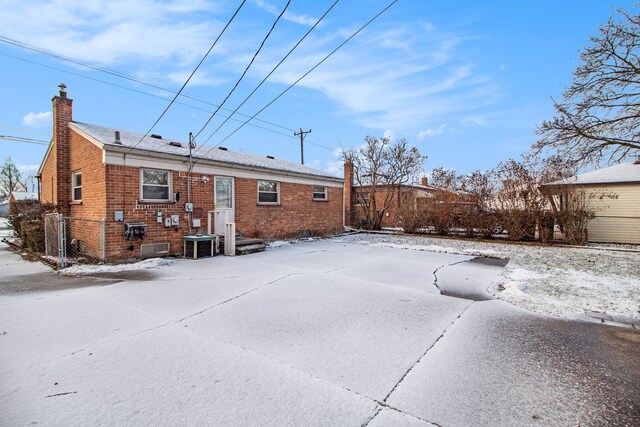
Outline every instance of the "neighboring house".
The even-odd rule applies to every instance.
[[[595,218],[588,223],[588,241],[593,242],[622,243],[640,244],[640,156],[635,163],[624,163],[586,173],[570,178],[554,182],[541,186],[541,191],[549,196],[552,202],[558,204],[555,200],[565,191],[582,191],[586,197],[587,207],[595,211]]]
[[[316,234],[327,234],[343,228],[343,180],[314,169],[288,161],[231,151],[224,148],[203,147],[194,153],[192,170],[189,174],[189,144],[152,135],[143,138],[141,134],[72,121],[72,103],[61,84],[60,93],[53,98],[53,137],[39,171],[40,201],[53,203],[64,216],[82,220],[82,225],[67,231],[68,239],[81,240],[86,251],[97,256],[101,239],[105,241],[104,258],[108,261],[158,253],[181,254],[183,249],[182,237],[197,231],[223,233],[225,221],[235,222],[237,231],[247,237],[278,238],[297,235],[304,230]],[[125,228],[134,229],[145,232],[142,240],[137,233],[125,237]],[[101,230],[104,222],[104,238]]]
[[[432,186],[427,183],[427,178],[423,176],[421,184],[404,184],[393,187],[397,190],[392,199],[389,206],[384,213],[382,223],[382,227],[398,227],[400,224],[399,212],[408,204],[417,208],[424,207],[427,201],[434,197],[435,193],[443,191],[439,187]],[[345,218],[348,225],[357,226],[366,218],[364,210],[364,204],[363,199],[370,197],[372,190],[371,186],[362,185],[354,185],[353,165],[346,162],[344,166],[345,180]],[[378,185],[375,190],[376,201],[376,205],[379,211],[384,207],[384,202],[390,187],[385,185]]]
[[[0,217],[8,217],[9,213],[9,200],[4,200],[6,201],[0,202]]]
[[[8,202],[8,212],[9,214],[15,210],[15,206],[19,205],[21,202],[25,201],[34,200],[38,200],[38,194],[33,192],[13,191],[10,195]]]

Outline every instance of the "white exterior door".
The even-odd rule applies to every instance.
[[[216,176],[214,184],[214,199],[215,203],[214,218],[214,233],[223,236],[226,222],[235,222],[234,201],[234,178],[232,177]]]

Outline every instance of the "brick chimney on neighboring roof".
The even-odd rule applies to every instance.
[[[58,206],[59,212],[69,215],[69,204],[71,200],[71,182],[70,159],[70,132],[68,124],[72,119],[72,108],[73,100],[67,97],[66,86],[63,82],[58,85],[59,90],[58,94],[52,98],[53,122],[52,150],[56,160],[56,170],[54,203]]]
[[[428,184],[428,178],[425,176],[423,176],[421,180],[421,185],[423,186],[427,186]]]

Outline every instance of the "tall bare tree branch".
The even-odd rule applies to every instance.
[[[562,103],[553,100],[556,116],[540,125],[536,132],[541,138],[532,145],[530,156],[543,157],[554,154],[577,166],[607,164],[619,162],[629,155],[640,153],[640,48],[640,15],[631,15],[618,9],[600,29],[598,35],[590,38],[591,45],[583,50],[580,57],[582,63],[575,71],[571,86],[564,91]]]

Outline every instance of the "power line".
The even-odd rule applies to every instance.
[[[321,60],[298,79],[262,108],[228,135],[206,152],[203,157],[210,153],[214,149],[224,142],[247,124],[249,120],[253,119],[276,101],[309,74],[313,71],[347,43],[375,20],[379,17],[395,4],[399,0],[394,0],[362,26]]]
[[[23,137],[15,136],[4,135],[0,135],[0,139],[16,141],[17,142],[29,143],[33,144],[44,145],[48,145],[49,143],[48,141],[42,140]]]
[[[263,79],[256,87],[216,129],[203,143],[198,149],[208,142],[229,120],[255,93],[267,80],[292,53],[320,23],[326,16],[336,5],[341,0],[336,0],[316,22],[276,65]],[[292,130],[295,134],[295,130]],[[325,147],[319,146],[325,148]]]
[[[8,54],[0,52],[0,55],[24,62],[69,74],[89,80],[126,90],[132,92],[163,100],[169,101],[171,99],[165,97],[114,83],[60,68]],[[254,123],[247,123],[251,126],[284,136],[291,137],[291,135],[261,126]],[[174,103],[211,114],[211,110],[209,110],[185,103],[177,101]],[[276,126],[281,128],[288,129],[276,124],[264,120],[256,119],[258,121]],[[203,101],[199,101],[206,104],[214,106],[216,105]],[[232,120],[240,122],[243,120],[232,118]],[[172,93],[176,93],[165,89],[164,90]],[[182,94],[181,96],[191,98]],[[220,114],[223,117],[229,117],[224,115]],[[243,115],[249,118],[249,115]],[[224,109],[230,111],[230,109]]]
[[[194,139],[198,137],[203,130],[205,129],[216,114],[229,98],[236,89],[245,76],[257,57],[260,52],[264,46],[265,43],[272,33],[275,27],[282,17],[286,11],[290,4],[291,0],[288,0],[283,10],[278,16],[272,25],[270,29],[264,38],[240,77],[224,99],[218,108],[213,112],[204,125],[194,136]]]
[[[116,70],[95,66],[77,61],[16,40],[0,35],[0,42],[16,46],[23,49],[32,51],[64,61],[83,67],[108,74],[146,86],[166,92],[175,95],[175,91],[139,79]],[[58,68],[52,67],[33,61],[28,60],[2,53],[0,55],[8,56],[23,61],[32,63],[60,71],[69,73],[87,78],[86,76],[74,73]],[[186,98],[208,105],[218,108],[219,106],[215,104],[185,93],[181,93],[180,96]],[[282,125],[257,118],[253,119],[292,132],[296,130]],[[147,94],[162,99],[169,99],[138,91],[140,93]],[[232,111],[231,109],[220,106],[221,109],[227,111]],[[236,112],[235,113],[249,118],[249,115]],[[94,80],[105,83],[102,80],[94,79]],[[114,86],[124,88],[123,86],[114,85]],[[189,106],[189,104],[180,104],[185,105]],[[209,112],[208,110],[201,110]]]
[[[246,2],[246,0],[242,0],[241,4],[239,6],[234,13],[210,47],[203,57],[179,90],[169,104],[158,118],[154,123],[138,142],[132,147],[127,151],[129,152],[137,147],[142,141],[153,129],[167,112],[176,100],[182,91],[187,85],[214,47],[230,25]]]

